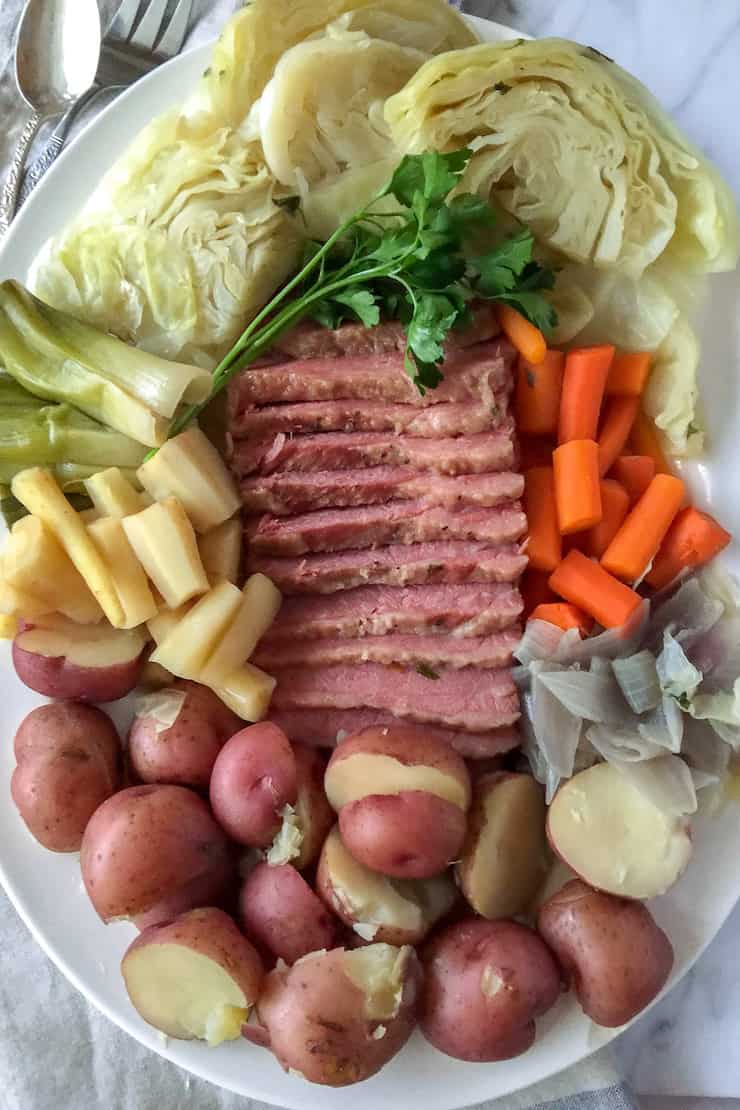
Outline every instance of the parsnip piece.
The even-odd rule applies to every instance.
[[[140,482],[156,501],[175,496],[182,504],[197,532],[205,533],[234,515],[240,507],[240,500],[236,486],[217,450],[198,427],[192,426],[185,431],[164,443],[154,456],[141,465],[137,473]]]
[[[202,672],[239,611],[242,600],[241,592],[230,582],[221,582],[201,598],[173,628],[152,654],[151,659],[180,677],[199,680]]]
[[[208,591],[209,585],[199,554],[193,528],[181,503],[174,497],[152,505],[140,512],[123,519],[123,526],[130,543],[139,561],[170,609],[175,608],[191,598]]]
[[[223,578],[238,585],[243,543],[241,518],[237,515],[201,535],[198,540],[199,552],[207,575],[212,584]]]
[[[84,485],[99,515],[105,517],[120,518],[140,512],[147,504],[140,493],[117,467],[111,467],[92,476],[84,481]]]
[[[28,619],[37,618],[52,611],[49,605],[41,600],[23,592],[12,586],[0,578],[0,613],[9,616]]]
[[[94,624],[103,618],[102,610],[53,532],[35,516],[26,516],[16,522],[8,537],[3,555],[3,570],[7,584],[41,601],[48,611],[57,611],[82,624]]]
[[[123,611],[117,596],[109,569],[98,551],[81,519],[64,496],[50,472],[41,468],[31,468],[20,473],[13,478],[11,486],[13,495],[26,507],[31,514],[39,518],[51,529],[84,580],[113,627],[120,627],[124,618]]]
[[[282,595],[269,578],[258,573],[251,576],[242,591],[240,607],[228,629],[218,643],[200,674],[202,681],[211,686],[216,685],[250,658],[261,638],[273,622],[282,602]]]
[[[112,517],[104,517],[88,525],[88,530],[101,554],[106,560],[110,569],[118,597],[124,612],[124,628],[134,628],[157,615],[158,607],[149,587],[147,578],[131,547],[120,520]]]
[[[189,601],[174,609],[161,608],[158,614],[147,622],[148,631],[151,637],[157,645],[161,644],[175,627],[190,610],[193,606],[194,601]]]
[[[214,686],[213,690],[227,706],[242,719],[252,722],[260,721],[266,716],[273,691],[277,680],[249,663],[245,664],[226,678],[218,686]]]
[[[0,614],[0,640],[13,640],[18,631],[18,619],[14,616]]]

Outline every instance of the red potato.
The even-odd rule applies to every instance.
[[[264,1043],[265,1035],[282,1068],[315,1083],[340,1087],[363,1081],[378,1072],[402,1048],[413,1031],[421,977],[418,961],[412,948],[375,944],[356,950],[335,949],[328,952],[314,952],[300,959],[292,968],[275,969],[267,975],[256,1009],[265,1032],[245,1030],[245,1035]]]
[[[166,688],[142,698],[128,735],[128,749],[131,766],[140,780],[145,783],[167,783],[198,787],[208,787],[216,758],[227,740],[242,728],[243,722],[207,687],[186,680],[177,680]]]
[[[270,722],[262,722],[242,729],[229,739],[216,758],[210,781],[210,800],[214,815],[229,836],[240,844],[267,849],[280,829],[284,807],[295,804],[297,796],[297,775],[295,755],[283,731]]]
[[[674,956],[671,943],[642,903],[595,891],[580,880],[570,882],[540,909],[537,920],[538,931],[557,957],[584,1011],[596,1024],[607,1027],[621,1026],[639,1014],[662,990],[671,972]]]
[[[459,885],[468,903],[475,912],[489,919],[511,917],[525,912],[531,904],[547,872],[548,854],[545,827],[546,812],[543,790],[531,775],[498,772],[484,776],[475,782],[465,842],[456,870]]]
[[[138,629],[118,630],[104,624],[97,626],[82,626],[57,618],[54,627],[33,627],[22,630],[14,639],[12,651],[13,663],[18,677],[26,686],[47,697],[97,703],[110,702],[126,696],[137,684],[144,662],[145,637]]]
[[[439,873],[458,856],[465,836],[466,815],[470,802],[470,779],[463,760],[449,746],[419,727],[401,725],[391,728],[369,728],[342,742],[331,755],[325,778],[325,790],[330,803],[338,813],[342,840],[355,858],[372,870],[400,878],[427,878]]]
[[[536,1034],[535,1019],[552,1007],[560,994],[561,984],[558,966],[545,944],[533,930],[511,921],[488,921],[478,918],[470,918],[450,926],[428,943],[421,954],[425,975],[420,1022],[425,1037],[439,1050],[454,1058],[474,1062],[505,1060],[525,1052],[533,1044]]]
[[[122,958],[121,969],[130,1000],[142,1018],[167,1036],[182,1039],[203,1039],[211,1046],[238,1038],[258,995],[264,976],[264,969],[259,955],[228,915],[218,908],[193,909],[167,924],[149,927],[134,940]]]
[[[212,904],[219,898],[233,873],[232,857],[227,840],[202,798],[184,787],[168,785],[147,785],[127,788],[110,798],[97,809],[87,826],[82,842],[81,863],[83,881],[95,909],[106,923],[119,919],[131,919],[141,928],[162,923],[189,909]]]
[[[363,940],[384,942],[395,945],[416,944],[423,940],[434,925],[452,908],[459,896],[450,874],[419,880],[392,879],[371,870],[354,859],[341,840],[339,829],[336,825],[325,841],[319,861],[316,883],[318,893],[330,909]]]
[[[17,763],[11,782],[11,794],[21,816],[34,838],[47,849],[60,852],[74,852],[80,849],[86,825],[98,807],[117,790],[121,776],[121,747],[117,732],[110,719],[100,709],[72,702],[59,702],[38,707],[26,716],[15,735],[14,750]]]
[[[337,937],[336,923],[320,899],[297,870],[289,864],[274,866],[261,861],[248,875],[241,890],[239,902],[241,923],[246,933],[262,948],[291,964],[309,952],[331,948]]]
[[[296,775],[296,800],[294,805],[285,807],[282,823],[267,854],[267,862],[273,865],[290,863],[299,871],[312,865],[318,857],[325,839],[335,820],[335,816],[324,791],[324,776],[326,768],[326,759],[320,751],[302,744],[293,744],[292,749],[295,761]]]

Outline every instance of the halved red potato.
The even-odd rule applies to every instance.
[[[325,777],[326,795],[338,814],[342,839],[354,857],[372,870],[401,878],[426,878],[439,873],[459,855],[466,829],[466,815],[470,802],[470,779],[464,762],[449,746],[420,727],[399,725],[391,728],[369,728],[342,742],[332,754]]]
[[[297,790],[295,804],[284,808],[282,823],[267,854],[267,863],[274,864],[290,863],[300,871],[313,864],[318,857],[325,839],[335,820],[335,816],[324,791],[324,778],[327,762],[323,752],[302,744],[293,744],[292,748],[295,761]]]
[[[549,808],[547,824],[548,839],[554,851],[576,874],[592,887],[623,897],[645,899],[665,893],[678,879],[688,864],[692,849],[689,823],[685,818],[665,813],[636,788],[617,768],[608,763],[599,763],[581,772],[560,786]]]
[[[533,1044],[536,1034],[535,1019],[543,1014],[556,1002],[561,990],[560,971],[551,953],[536,932],[514,921],[489,921],[479,918],[470,918],[450,926],[427,943],[421,955],[425,974],[421,1008],[420,1025],[425,1036],[438,1050],[458,1059],[475,1062],[505,1060],[525,1052]]]
[[[537,920],[538,931],[557,957],[585,1013],[597,1024],[608,1027],[621,1026],[641,1012],[662,990],[672,969],[674,958],[671,942],[642,903],[593,890],[580,880],[571,881],[541,907]]]
[[[115,629],[106,623],[80,626],[57,616],[50,627],[42,627],[43,618],[17,635],[13,643],[12,658],[17,675],[26,686],[48,697],[98,703],[114,701],[125,696],[136,686],[143,666],[146,638],[139,629],[125,630]]]
[[[242,729],[230,738],[219,753],[213,767],[210,783],[210,800],[214,815],[228,835],[238,843],[267,849],[280,829],[284,807],[295,804],[297,795],[297,774],[295,757],[287,736],[271,722],[262,722]]]
[[[193,909],[170,923],[148,927],[131,943],[122,960],[121,969],[130,1001],[145,1021],[168,1036],[181,1039],[203,1039],[211,1046],[241,1037],[241,1029],[257,999],[265,971],[259,955],[228,915],[219,908]]]
[[[418,944],[431,929],[452,907],[458,899],[458,893],[450,874],[415,880],[394,879],[371,870],[355,860],[343,843],[336,825],[325,841],[319,861],[316,882],[318,892],[328,907],[363,940],[384,942],[395,945]]]
[[[276,1058],[285,1069],[315,1083],[339,1087],[363,1081],[378,1072],[404,1046],[414,1028],[421,975],[417,957],[411,947],[396,948],[382,943],[355,950],[336,949],[307,954],[291,967],[276,968],[266,976],[256,1009]]]
[[[247,877],[242,887],[239,901],[241,922],[246,933],[262,948],[291,964],[309,952],[332,947],[336,940],[337,924],[321,900],[298,871],[288,864],[274,866],[262,861],[256,865]]]
[[[456,871],[460,888],[472,909],[481,916],[491,919],[517,916],[528,909],[547,872],[548,856],[545,828],[546,809],[543,790],[531,775],[496,771],[475,781],[466,837]]]
[[[121,743],[112,721],[100,709],[74,702],[58,702],[37,707],[26,716],[15,735],[14,750],[17,763],[11,782],[11,795],[28,829],[38,842],[51,851],[70,852],[79,851],[87,823],[100,804],[117,790],[121,777]]]
[[[86,827],[81,850],[82,877],[89,896],[98,914],[106,923],[118,919],[131,919],[141,928],[162,923],[191,908],[210,905],[217,901],[233,873],[232,859],[228,841],[203,800],[191,790],[175,785],[147,785],[128,788],[114,795],[98,808]]]

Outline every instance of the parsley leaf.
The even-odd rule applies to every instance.
[[[333,329],[348,319],[357,319],[368,328],[378,324],[380,320],[380,312],[372,290],[355,287],[336,294],[329,299],[319,301],[313,307],[311,315],[323,326]]]
[[[403,205],[412,208],[416,192],[428,201],[444,199],[457,184],[472,154],[471,150],[465,148],[446,154],[429,151],[417,156],[407,155],[401,162],[388,185],[381,195],[391,195]]]
[[[422,663],[416,666],[416,670],[422,677],[433,680],[438,680],[440,676],[439,676],[438,672],[426,664]]]
[[[497,297],[501,294],[510,292],[516,285],[519,277],[532,260],[533,236],[526,228],[504,241],[487,254],[471,260],[471,264],[478,272],[477,288],[485,297]]]

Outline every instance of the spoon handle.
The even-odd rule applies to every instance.
[[[29,149],[38,131],[43,118],[34,110],[19,138],[15,149],[8,174],[0,195],[0,238],[6,233],[16,212],[21,177]]]

